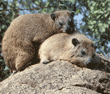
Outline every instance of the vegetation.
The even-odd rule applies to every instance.
[[[0,0],[0,37],[0,44],[2,43],[1,42],[5,31],[6,31],[10,24],[13,19],[20,15],[30,13],[50,13],[56,10],[63,9],[61,10],[65,10],[67,9],[75,12],[75,16],[79,14],[82,14],[83,16],[83,18],[81,22],[80,23],[80,27],[81,28],[77,27],[77,23],[75,19],[74,22],[76,30],[80,31],[80,32],[90,36],[89,37],[94,41],[94,42],[97,47],[97,52],[106,55],[108,54],[110,56],[110,19],[110,4],[109,0],[10,0]],[[5,66],[4,61],[2,56],[0,56],[0,75],[3,75],[0,77],[0,81],[4,80],[6,78],[10,75],[9,73],[9,69]],[[1,48],[1,45],[0,45],[0,54],[2,50]],[[74,17],[73,18],[74,20]]]

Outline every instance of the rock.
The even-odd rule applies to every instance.
[[[88,63],[88,68],[98,70],[109,72],[110,72],[110,58],[106,58],[105,56],[101,54],[95,53],[94,57],[93,58],[93,62],[89,64]]]
[[[110,73],[103,69],[103,70],[93,68],[91,69],[87,67],[88,68],[81,68],[66,61],[60,61],[56,60],[58,61],[54,61],[48,64],[41,64],[41,63],[33,65],[25,69],[25,70],[12,75],[8,78],[1,82],[0,83],[0,94],[110,94]],[[97,58],[98,59],[95,55],[94,60]],[[99,58],[100,60],[100,57]],[[96,61],[95,62],[96,64]]]

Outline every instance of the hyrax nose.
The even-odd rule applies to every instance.
[[[82,50],[81,53],[82,55],[86,55],[86,54],[85,50]]]

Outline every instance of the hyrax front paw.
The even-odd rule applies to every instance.
[[[51,61],[45,59],[44,61],[44,59],[40,61],[42,62],[40,63],[47,64]]]

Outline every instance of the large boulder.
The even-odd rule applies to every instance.
[[[39,63],[31,66],[25,69],[25,70],[12,75],[8,78],[0,83],[0,94],[110,94],[110,78],[109,62],[110,64],[109,59],[107,60],[101,59],[98,55],[94,57],[94,61],[86,68],[82,68],[77,66],[78,65],[74,65],[67,61],[59,61],[59,60],[51,62],[48,64],[43,64]],[[102,63],[106,66],[100,66],[100,65]],[[100,67],[101,68],[98,68],[98,64]],[[105,63],[106,61],[107,63],[107,64]]]

